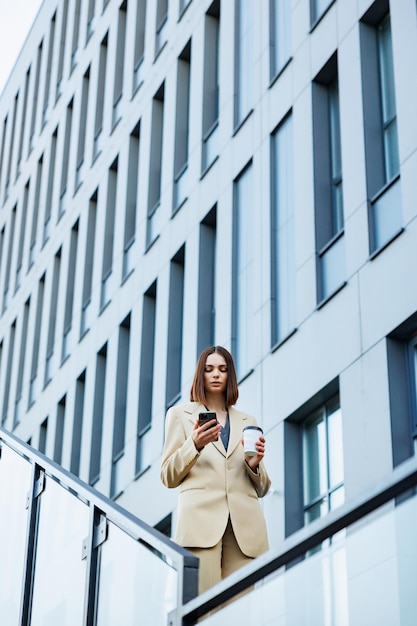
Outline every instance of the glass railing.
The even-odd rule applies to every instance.
[[[280,549],[261,556],[208,591],[192,600],[171,617],[171,625],[203,623],[209,626],[223,626],[227,624],[243,624],[249,626],[414,626],[417,622],[417,498],[415,486],[417,482],[417,464],[415,458],[394,470],[391,476],[378,487],[295,533],[284,542]]]
[[[0,428],[0,623],[5,626],[85,625],[89,626],[124,625],[165,626],[171,614],[197,593],[197,558],[102,495],[59,466],[17,439],[14,435]]]
[[[190,626],[199,622],[212,626],[243,623],[247,626],[414,626],[417,622],[417,462],[414,458],[402,464],[377,486],[288,537],[280,547],[261,556],[201,595],[197,595],[197,559],[191,554],[4,430],[0,430],[0,624],[26,626],[64,625],[73,626]]]

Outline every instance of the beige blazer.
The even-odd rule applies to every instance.
[[[184,547],[211,547],[218,543],[223,535],[230,516],[233,529],[240,548],[246,556],[255,557],[268,550],[267,531],[265,521],[258,499],[266,494],[270,486],[270,480],[263,463],[259,464],[258,473],[253,472],[245,461],[241,443],[243,426],[256,424],[255,418],[239,411],[233,407],[229,409],[230,429],[230,437],[227,454],[221,440],[208,445],[199,453],[196,449],[191,435],[198,413],[206,410],[202,404],[195,402],[186,405],[173,407],[168,410],[166,420],[165,442],[161,470],[161,481],[169,488],[179,487],[179,492],[175,541]]]

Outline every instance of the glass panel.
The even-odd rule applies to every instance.
[[[87,560],[82,560],[82,547],[84,539],[89,535],[89,507],[61,486],[50,477],[46,477],[45,489],[40,496],[40,514],[34,578],[34,593],[32,611],[31,626],[70,626],[83,623],[84,600],[86,584],[86,572]]]
[[[384,134],[384,152],[385,158],[386,180],[387,182],[393,179],[399,172],[399,157],[397,131],[397,122],[395,117],[385,129]]]
[[[398,180],[378,198],[373,205],[375,234],[375,249],[378,249],[390,240],[400,229],[402,225],[402,213],[401,204],[400,183]]]
[[[321,517],[328,513],[328,506],[327,499],[323,499],[315,504],[305,512],[305,524],[308,524]]]
[[[327,420],[328,436],[329,475],[329,487],[331,489],[343,482],[344,478],[343,436],[342,431],[342,416],[341,409],[339,408],[329,415]]]
[[[332,0],[313,0],[314,2],[314,7],[313,11],[314,13],[312,22],[313,21],[317,20],[324,12],[327,8]]]
[[[237,93],[236,126],[242,121],[251,109],[253,96],[253,60],[252,41],[253,35],[252,0],[240,0],[238,11],[238,48],[237,53],[238,57],[237,78]]]
[[[322,299],[324,300],[337,290],[343,283],[345,279],[345,269],[344,260],[345,256],[344,249],[344,237],[340,236],[325,252],[320,258],[322,286]]]
[[[272,31],[273,31],[271,44],[272,48],[272,64],[271,77],[276,76],[283,67],[289,58],[291,53],[291,0],[274,0],[272,8],[273,17]]]
[[[30,463],[10,449],[7,445],[3,444],[1,453],[0,466],[0,550],[2,567],[0,567],[0,608],[1,616],[0,620],[2,624],[18,624],[22,589],[22,581],[26,556],[26,539],[28,519],[28,509],[26,509],[26,501],[27,495],[30,490],[32,470]]]
[[[414,626],[416,618],[417,544],[417,498],[413,497],[395,508],[391,504],[352,526],[336,543],[321,550],[292,567],[262,581],[253,590],[208,617],[203,623],[207,626],[220,626],[243,623],[247,626],[304,626],[309,625],[332,626],[383,625],[396,626]]]
[[[284,338],[295,328],[295,246],[294,223],[293,182],[293,159],[292,120],[290,116],[281,126],[273,138],[273,205],[272,209],[273,235],[274,266],[273,303],[273,344],[277,343]]]
[[[325,423],[321,414],[321,416],[305,426],[304,431],[304,503],[307,505],[319,496],[327,493],[327,459]]]
[[[381,95],[382,119],[384,134],[385,178],[385,182],[388,182],[399,173],[398,140],[396,122],[396,111],[395,88],[390,19],[389,14],[382,22],[378,30],[378,45]]]
[[[382,106],[383,121],[384,123],[396,116],[396,110],[394,84],[394,75],[390,19],[388,15],[381,24],[378,30],[379,57],[380,67]]]
[[[253,302],[253,222],[252,213],[253,209],[252,196],[252,170],[250,166],[241,176],[236,183],[236,196],[235,200],[237,249],[236,254],[236,280],[237,300],[235,307],[236,366],[238,377],[242,377],[248,373],[252,364],[252,352]]]
[[[342,176],[341,145],[339,101],[338,80],[336,78],[329,87],[329,113],[331,152],[332,198],[332,237],[343,229],[343,217]]]
[[[207,169],[218,155],[218,126],[217,123],[213,130],[210,134],[204,141],[203,148],[204,152],[203,163],[203,170]]]
[[[102,544],[101,551],[100,580],[99,585],[97,615],[97,623],[101,626],[113,626],[117,624],[136,624],[140,622],[141,626],[161,626],[168,623],[167,614],[176,607],[176,590],[178,574],[169,565],[143,545],[135,541],[129,536],[109,522],[108,539]]]
[[[187,198],[188,188],[188,168],[186,165],[185,168],[176,180],[174,184],[175,184],[175,205],[174,209],[179,208],[184,202]]]

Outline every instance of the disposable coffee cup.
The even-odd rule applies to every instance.
[[[243,429],[244,449],[244,454],[247,456],[255,456],[258,454],[255,445],[260,436],[264,433],[261,427],[251,425],[247,426]]]

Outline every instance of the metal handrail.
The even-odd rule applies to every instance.
[[[351,499],[343,505],[297,531],[285,540],[277,549],[268,551],[202,594],[170,614],[169,626],[190,626],[196,623],[197,619],[281,568],[293,563],[297,559],[303,558],[308,551],[333,535],[365,517],[383,505],[400,496],[415,495],[417,483],[417,459],[413,457],[394,469],[390,475],[356,497]]]

